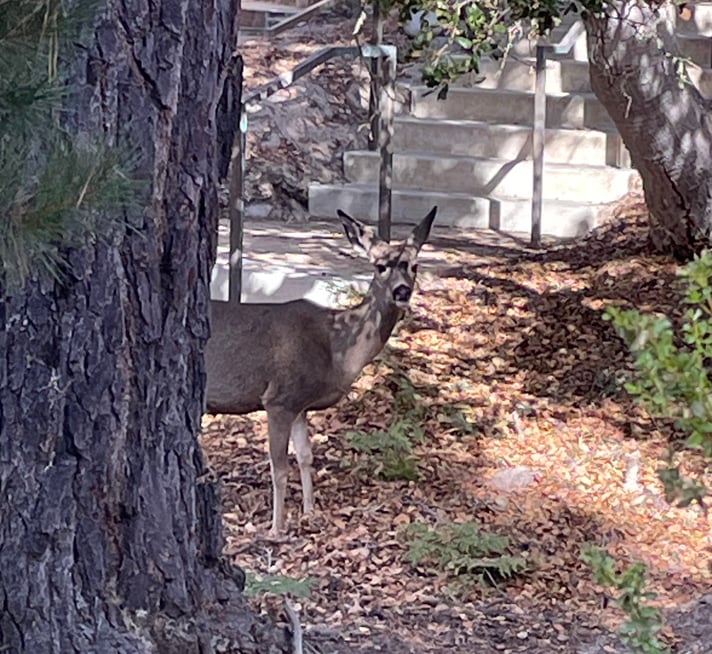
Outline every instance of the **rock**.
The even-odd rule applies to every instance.
[[[537,480],[537,475],[534,469],[524,465],[517,465],[497,472],[490,478],[489,483],[490,486],[500,491],[507,492],[515,491],[530,485]]]
[[[434,28],[439,26],[439,22],[436,13],[431,11],[426,12],[422,10],[414,12],[411,9],[411,18],[403,27],[405,33],[414,38],[420,31],[423,24],[429,25]]]

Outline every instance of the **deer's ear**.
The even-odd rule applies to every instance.
[[[419,250],[427,240],[429,236],[433,222],[437,212],[437,206],[434,206],[421,222],[416,226],[407,240],[408,244],[414,245]]]
[[[369,253],[374,244],[378,242],[379,238],[376,233],[372,228],[353,218],[339,209],[337,213],[342,222],[346,236],[352,245],[363,250],[367,254]]]

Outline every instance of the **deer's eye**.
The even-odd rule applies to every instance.
[[[413,264],[411,269],[414,274],[417,273],[418,267],[418,265],[417,264]]]
[[[386,272],[387,268],[387,266],[383,264],[377,264],[376,267],[378,273],[382,274]]]

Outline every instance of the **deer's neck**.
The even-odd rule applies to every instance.
[[[366,364],[370,362],[381,350],[390,336],[402,312],[391,303],[379,298],[372,286],[363,302],[356,307],[339,312],[335,316],[335,328],[332,340],[332,349],[335,361],[344,376],[344,386],[350,386]]]

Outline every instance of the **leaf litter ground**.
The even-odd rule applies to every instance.
[[[642,559],[649,567],[650,582],[670,624],[664,635],[677,653],[712,654],[712,536],[709,523],[697,508],[677,509],[666,504],[655,470],[681,438],[668,423],[653,420],[621,390],[632,359],[601,313],[607,303],[625,304],[678,317],[680,310],[674,262],[648,252],[644,206],[633,198],[617,212],[613,221],[584,239],[535,253],[473,232],[468,239],[440,239],[427,248],[440,252],[438,265],[423,269],[412,309],[379,359],[365,370],[348,397],[334,408],[310,416],[315,455],[317,515],[300,519],[300,491],[295,461],[290,472],[290,536],[280,540],[268,539],[271,496],[264,415],[206,417],[202,441],[211,466],[222,479],[226,556],[252,574],[314,579],[311,593],[298,603],[308,645],[319,652],[513,652],[620,653],[627,651],[614,634],[623,617],[579,557],[588,543],[606,547],[624,563]],[[302,96],[289,95],[254,115],[247,190],[255,204],[269,195],[283,217],[298,218],[306,183],[338,168],[333,162],[352,144],[354,126],[362,123],[349,73],[329,64],[316,85],[305,79]],[[405,527],[420,520],[432,525],[470,520],[510,538],[512,550],[527,557],[527,572],[492,589],[453,587],[446,577],[407,563]],[[321,46],[349,40],[343,17],[333,14],[270,41],[248,42],[242,50],[252,87],[287,69]],[[349,447],[349,431],[386,429],[400,412],[425,433],[415,446],[418,481],[382,481],[368,474],[369,458]],[[284,622],[282,599],[268,593],[252,600],[255,607]],[[680,454],[684,470],[709,475],[705,462],[689,453]],[[301,96],[309,99],[303,133],[293,132]],[[314,92],[325,85],[329,97]]]
[[[310,595],[301,601],[301,617],[317,641],[341,633],[342,645],[331,644],[321,651],[464,652],[624,652],[610,632],[622,619],[579,557],[587,543],[606,547],[622,561],[644,560],[661,606],[672,609],[710,592],[712,541],[709,523],[697,507],[673,508],[666,503],[655,470],[680,437],[668,424],[654,421],[622,391],[621,381],[632,366],[627,350],[600,313],[608,303],[629,304],[677,316],[679,296],[673,261],[646,252],[645,210],[635,206],[583,240],[535,253],[508,247],[477,244],[477,233],[468,247],[448,250],[446,243],[434,243],[453,263],[424,274],[411,311],[376,362],[368,366],[347,398],[336,407],[312,415],[318,514],[300,519],[300,491],[295,461],[290,475],[290,534],[285,539],[269,540],[270,488],[264,415],[206,417],[203,442],[211,465],[222,478],[227,556],[252,573],[315,579]],[[527,557],[528,571],[488,591],[476,585],[454,589],[445,577],[407,563],[404,527],[420,520],[432,525],[470,520],[511,539],[512,550]],[[349,447],[348,431],[386,429],[398,411],[425,433],[416,446],[418,481],[380,481],[369,474],[362,454]],[[670,629],[666,636],[683,651],[712,652],[712,643]],[[279,598],[267,595],[253,601],[261,609],[278,616],[282,609]],[[693,454],[680,452],[685,470],[705,474],[704,462]],[[503,471],[527,471],[523,483],[502,483]]]

